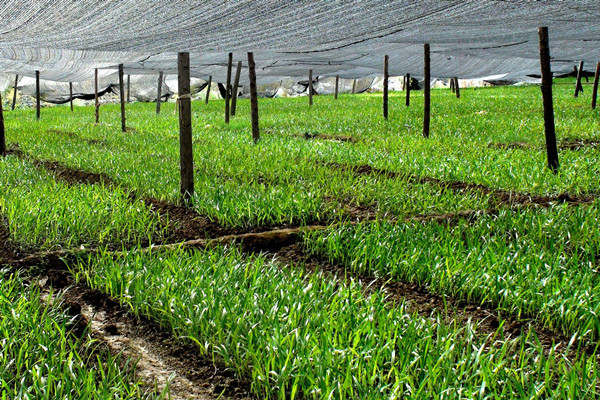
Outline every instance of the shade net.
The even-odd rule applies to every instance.
[[[172,76],[177,74],[176,56],[179,51],[190,51],[192,76],[205,81],[211,76],[214,82],[225,82],[228,52],[233,52],[235,61],[244,60],[241,85],[247,85],[246,52],[253,51],[257,62],[257,76],[260,84],[275,86],[262,92],[267,96],[272,90],[299,94],[311,68],[319,81],[338,74],[343,80],[343,90],[348,92],[348,80],[381,76],[384,55],[390,55],[389,74],[423,76],[423,43],[431,43],[433,77],[486,78],[518,81],[539,73],[539,43],[537,27],[549,27],[553,72],[568,73],[582,60],[591,70],[600,57],[600,8],[597,0],[506,0],[502,1],[480,0],[455,1],[445,0],[301,0],[290,2],[275,0],[262,1],[152,0],[38,0],[34,1],[6,0],[0,5],[0,69],[5,75],[0,80],[2,87],[10,86],[15,74],[32,78],[37,70],[45,81],[81,83],[81,91],[89,87],[95,68],[99,68],[106,79],[104,87],[115,86],[117,64],[124,64],[125,73],[136,77],[133,86],[143,99],[151,99],[156,91],[158,71]],[[58,85],[55,92],[48,91],[47,99],[65,96],[64,86]],[[177,88],[170,84],[167,89],[173,93]]]

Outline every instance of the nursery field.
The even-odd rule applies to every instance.
[[[175,103],[165,103],[157,116],[153,104],[127,104],[127,133],[122,133],[119,105],[101,105],[99,124],[95,124],[93,107],[43,107],[40,122],[31,108],[4,112],[9,155],[0,160],[0,341],[0,391],[2,398],[345,399],[600,399],[600,224],[600,113],[590,109],[589,84],[577,99],[570,81],[560,81],[553,87],[561,172],[554,174],[547,168],[540,86],[463,89],[459,100],[448,90],[432,90],[431,138],[422,138],[423,93],[413,91],[410,108],[404,105],[404,93],[390,93],[390,119],[381,117],[381,94],[317,96],[311,108],[306,98],[260,99],[261,140],[252,143],[249,100],[239,100],[237,114],[226,126],[222,101],[192,101],[195,190],[190,207],[179,204],[179,131]]]

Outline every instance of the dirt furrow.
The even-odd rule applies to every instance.
[[[77,335],[85,332],[87,327],[89,334],[111,350],[111,354],[121,354],[136,361],[136,375],[150,388],[157,387],[160,392],[168,385],[170,390],[171,399],[183,400],[192,399],[206,400],[219,399],[239,400],[253,398],[250,394],[250,381],[237,379],[225,366],[213,361],[212,357],[201,357],[194,344],[185,344],[173,336],[172,332],[145,318],[135,316],[131,311],[101,292],[76,284],[68,272],[60,270],[50,270],[47,275],[37,278],[37,282],[47,294],[50,287],[61,290],[63,306],[76,322],[74,329]]]

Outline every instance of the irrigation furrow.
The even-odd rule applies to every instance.
[[[183,344],[170,332],[149,320],[135,316],[131,310],[125,308],[105,294],[74,282],[72,276],[66,271],[50,270],[48,274],[37,279],[47,299],[50,287],[62,290],[63,306],[77,322],[75,329],[82,331],[88,326],[90,335],[109,348],[114,355],[121,354],[136,361],[136,375],[150,388],[156,388],[162,392],[168,384],[171,399],[178,400],[197,399],[201,400],[224,399],[238,400],[251,398],[249,381],[241,381],[235,378],[234,374],[211,359],[200,357],[193,344]]]

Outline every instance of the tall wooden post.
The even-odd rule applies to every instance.
[[[0,156],[5,158],[6,154],[6,146],[5,133],[5,129],[3,111],[2,101],[1,92],[0,95]]]
[[[259,122],[258,103],[257,85],[256,78],[255,64],[254,57],[252,52],[248,52],[248,62],[249,76],[250,86],[251,106],[252,134],[254,143],[258,142],[260,138]]]
[[[130,103],[130,97],[131,91],[130,92],[131,85],[130,87],[131,81],[131,76],[129,73],[127,76],[127,103]]]
[[[120,101],[121,105],[121,116],[122,132],[125,133],[127,129],[126,128],[125,100],[124,69],[123,64],[119,64],[118,68],[119,82]]]
[[[339,75],[336,75],[335,80],[335,93],[334,97],[337,101],[338,98],[339,88]]]
[[[592,109],[595,109],[596,107],[598,93],[598,89],[600,77],[600,62],[598,62],[596,66],[595,76],[594,81],[592,97]]]
[[[193,169],[192,132],[191,103],[190,80],[190,61],[188,52],[180,52],[178,55],[178,83],[179,105],[180,146],[180,191],[182,202],[187,205],[190,205],[194,192],[194,173]]]
[[[454,77],[454,83],[455,81],[454,87],[455,85],[455,90],[456,98],[460,98],[460,89],[459,82],[457,77]]]
[[[579,91],[583,93],[583,89],[581,81],[583,70],[584,63],[582,60],[579,65],[576,82],[576,87],[574,97],[577,98],[579,94]]]
[[[212,83],[212,74],[209,78],[206,88],[206,93],[205,104],[208,104],[209,100],[211,87]]]
[[[17,89],[19,77],[19,75],[16,75],[15,82],[13,89],[14,89],[12,106],[12,110],[15,110],[17,97]]]
[[[313,83],[312,85],[313,77],[313,71],[311,68],[309,71],[308,87],[309,95],[309,106],[312,106],[313,104]]]
[[[429,138],[430,134],[430,95],[431,97],[430,88],[430,81],[431,77],[430,72],[430,45],[425,43],[424,48],[424,112],[423,135],[425,138]]]
[[[230,109],[231,87],[231,82],[233,55],[232,53],[228,53],[228,60],[227,77],[226,86],[225,109],[225,123],[228,124],[230,119]]]
[[[159,74],[158,82],[157,95],[156,114],[160,114],[162,95],[163,75],[163,71],[160,71]]]
[[[453,77],[451,78],[450,79],[449,85],[452,92],[453,93],[455,93],[455,78]]]
[[[235,117],[236,111],[237,101],[239,86],[240,77],[241,73],[242,63],[241,61],[238,61],[236,71],[233,88],[232,94],[231,115]]]
[[[385,119],[388,119],[388,99],[389,95],[388,91],[389,77],[388,70],[389,58],[388,54],[384,56],[383,79],[383,115]]]
[[[73,86],[72,82],[69,82],[70,98],[69,97],[70,103],[70,109],[73,113],[74,110],[73,105]]]
[[[411,84],[411,79],[410,74],[406,74],[406,78],[405,76],[406,82],[405,87],[406,97],[406,101],[405,103],[408,108],[410,106],[410,102]]]
[[[95,69],[95,123],[99,123],[99,102],[98,83],[98,69]]]
[[[39,71],[35,71],[36,77],[36,118],[39,120],[41,116],[41,110],[40,89],[40,73]]]
[[[546,146],[547,150],[548,166],[555,174],[558,172],[559,166],[558,151],[556,141],[553,101],[552,84],[552,75],[550,61],[550,54],[548,34],[548,27],[541,27],[537,30],[539,34],[540,52],[541,74],[542,78],[541,87],[543,99],[545,130]]]
[[[356,92],[355,93],[356,88],[356,79],[353,79],[352,92],[350,93],[355,94]]]

